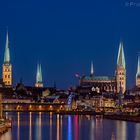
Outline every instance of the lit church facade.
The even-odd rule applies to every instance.
[[[99,93],[103,92],[114,93],[119,93],[120,89],[121,89],[123,93],[126,91],[126,75],[125,58],[124,53],[123,44],[124,43],[120,42],[118,54],[117,63],[116,68],[115,75],[111,77],[107,76],[95,76],[93,67],[93,63],[91,63],[91,69],[90,76],[82,76],[80,79],[80,85],[77,89],[79,93],[90,92],[95,92]]]

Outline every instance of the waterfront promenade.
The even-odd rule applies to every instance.
[[[23,103],[23,100],[16,100],[16,103],[15,100],[7,100],[2,103],[2,108],[3,112],[52,112],[53,114],[68,115],[93,115],[95,116],[100,115],[105,118],[108,119],[118,120],[131,121],[140,123],[140,118],[138,115],[138,110],[133,108],[127,109],[129,108],[122,108],[104,107],[95,107],[91,110],[87,110],[83,108],[79,109],[73,109],[72,105],[73,104],[69,105],[65,103],[44,103],[30,102],[29,100],[25,100]]]
[[[99,117],[98,115],[100,115],[100,117],[104,117],[106,119],[118,120],[129,121],[140,123],[140,116],[136,115],[124,114],[123,113],[117,114],[110,112],[111,113],[99,112],[94,111],[80,110],[70,110],[66,107],[69,107],[65,104],[54,104],[44,103],[46,104],[38,103],[3,103],[3,111],[6,112],[52,112],[53,114],[68,115],[93,115]],[[108,109],[107,107],[106,111]]]

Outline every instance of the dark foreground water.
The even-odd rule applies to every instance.
[[[140,140],[140,125],[139,123],[127,122],[123,121],[109,120],[100,118],[96,118],[93,116],[83,116],[73,115],[75,116],[69,115],[52,115],[52,113],[33,113],[29,112],[31,113],[15,113],[7,114],[7,116],[11,118],[13,122],[12,124],[12,128],[6,133],[4,135],[0,136],[0,140],[115,140]]]

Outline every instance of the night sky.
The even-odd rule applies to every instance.
[[[137,67],[137,56],[140,49],[140,2],[133,0],[129,1],[119,0],[77,0],[3,0],[5,1],[0,0],[0,63],[2,66],[3,60],[3,54],[5,45],[6,31],[8,26],[11,56],[11,60],[13,67],[13,73],[14,85],[22,78],[25,85],[34,85],[37,63],[38,62],[42,63],[43,80],[45,86],[53,86],[55,80],[57,87],[66,88],[78,84],[78,80],[74,77],[75,73],[79,73],[81,75],[88,75],[90,71],[90,67],[91,59],[93,62],[95,75],[114,75],[116,66],[118,47],[121,39],[124,43],[124,48],[126,61],[127,77],[127,87],[132,87],[135,83],[135,75]]]

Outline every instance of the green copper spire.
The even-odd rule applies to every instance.
[[[93,62],[91,60],[91,66],[90,75],[93,76],[94,72],[93,66]]]
[[[40,66],[39,70],[40,74],[40,82],[42,82],[42,72],[41,63]]]
[[[42,83],[42,75],[41,64],[37,64],[37,70],[36,79],[36,83]]]
[[[140,56],[138,56],[138,60],[137,71],[136,76],[140,76]]]
[[[9,43],[8,34],[8,30],[7,32],[6,39],[6,43],[4,55],[4,63],[5,63],[9,64],[10,62],[10,56]]]
[[[121,42],[120,42],[118,54],[117,62],[117,66],[122,66],[125,70],[125,60],[123,47],[123,43]]]

